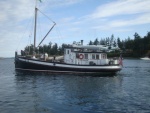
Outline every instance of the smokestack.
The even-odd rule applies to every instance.
[[[81,45],[83,45],[83,40],[81,40]]]

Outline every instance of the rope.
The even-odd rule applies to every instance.
[[[38,11],[46,17],[55,24],[55,22],[45,14],[40,10],[38,8]]]

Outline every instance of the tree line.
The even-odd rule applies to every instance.
[[[129,36],[127,39],[121,40],[118,36],[117,40],[114,36],[115,35],[111,35],[111,37],[103,38],[105,39],[101,38],[99,41],[97,37],[94,41],[90,41],[89,44],[90,45],[97,45],[101,44],[103,45],[112,46],[116,47],[117,46],[121,49],[122,53],[124,56],[125,57],[138,57],[149,56],[150,58],[150,32],[149,32],[143,37],[142,37],[137,33],[134,34],[134,39],[131,39]]]
[[[96,38],[96,39],[92,41],[93,40],[90,40],[89,45],[104,45],[118,47],[120,48],[122,53],[124,57],[139,57],[146,56],[150,55],[150,32],[149,32],[143,37],[142,37],[137,33],[134,34],[134,39],[132,39],[129,37],[123,40],[122,41],[119,37],[117,38],[116,39],[112,33],[111,37],[102,38],[100,39]],[[50,55],[63,55],[64,49],[64,48],[68,46],[67,44],[63,44],[60,46],[59,47],[57,43],[52,44],[52,42],[51,41],[48,45],[38,46],[40,47],[36,48],[35,52],[38,53],[42,53],[40,54],[47,53]],[[33,54],[33,45],[30,45],[25,47],[25,51],[29,51],[29,54]]]

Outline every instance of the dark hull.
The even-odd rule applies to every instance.
[[[33,71],[47,72],[58,73],[116,73],[116,72],[121,70],[121,66],[117,65],[109,65],[101,66],[81,65],[68,64],[55,62],[50,62],[39,60],[33,59],[29,59],[21,57],[16,56],[15,59],[15,66],[16,70]]]

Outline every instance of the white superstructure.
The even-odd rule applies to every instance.
[[[106,51],[109,51],[108,46],[100,45],[88,45],[84,46],[81,44],[75,45],[77,44],[74,44],[64,50],[64,62],[68,64],[72,64],[87,65],[108,65],[110,63],[115,64],[119,64],[118,59],[108,59],[107,56]],[[118,47],[117,49],[119,49]]]

